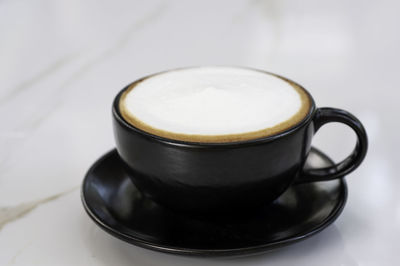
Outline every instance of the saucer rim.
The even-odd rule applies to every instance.
[[[347,201],[348,191],[345,176],[338,178],[339,184],[342,196],[339,199],[334,209],[324,220],[311,230],[307,231],[304,233],[259,245],[238,248],[220,249],[196,249],[156,244],[119,231],[104,223],[92,210],[86,201],[85,188],[89,175],[95,168],[109,157],[115,152],[118,153],[115,148],[109,151],[96,160],[88,170],[86,173],[81,185],[80,197],[84,208],[89,217],[102,229],[113,236],[128,243],[144,248],[152,250],[171,254],[182,255],[208,257],[231,256],[238,256],[261,253],[274,249],[293,244],[306,239],[322,231],[334,222],[341,214]],[[332,164],[335,162],[328,156],[317,148],[312,147],[311,150],[319,156],[323,157]],[[319,182],[327,182],[325,181],[316,181]]]

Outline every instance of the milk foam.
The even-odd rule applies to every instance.
[[[170,71],[155,75],[137,84],[126,95],[122,104],[128,115],[156,129],[180,134],[213,135],[240,134],[271,128],[290,119],[299,112],[302,106],[302,102],[300,94],[290,83],[273,75],[249,69],[229,67],[199,67]]]

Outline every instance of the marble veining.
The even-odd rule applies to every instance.
[[[0,210],[0,232],[4,226],[14,221],[23,217],[32,211],[36,208],[41,205],[57,199],[74,191],[80,187],[75,187],[73,188],[42,199],[36,200],[29,202],[18,204],[17,206],[7,207],[1,207]]]
[[[32,89],[32,85],[40,86],[40,83],[51,75],[54,74],[67,64],[75,60],[83,57],[84,61],[78,67],[68,74],[66,79],[55,87],[51,92],[54,97],[45,97],[40,107],[35,109],[27,118],[16,122],[16,124],[12,129],[2,130],[0,133],[0,142],[7,142],[5,146],[12,141],[13,145],[16,141],[21,142],[57,111],[57,109],[61,107],[65,101],[66,93],[71,93],[69,87],[81,79],[93,68],[105,61],[110,57],[119,52],[134,38],[134,33],[148,26],[162,15],[167,9],[166,3],[161,3],[146,14],[140,14],[139,19],[135,19],[128,28],[117,40],[111,42],[113,44],[94,55],[90,55],[89,49],[84,50],[67,56],[63,56],[47,67],[37,75],[28,80],[24,81],[9,91],[9,93],[0,98],[0,106],[3,101],[8,103],[14,100],[23,100],[24,98],[20,94],[26,90]],[[0,161],[5,162],[12,156],[13,151],[11,148],[5,157],[0,156]],[[84,55],[89,54],[89,59]],[[0,168],[0,173],[4,170]]]
[[[134,33],[149,25],[166,11],[167,6],[163,3],[150,12],[139,19],[134,21],[128,29],[109,47],[95,55],[85,62],[62,83],[55,89],[57,98],[49,98],[46,104],[41,107],[40,112],[29,120],[31,121],[24,121],[21,127],[30,131],[34,130],[36,128],[48,117],[60,107],[63,103],[64,96],[63,91],[67,90],[72,84],[83,78],[85,74],[98,65],[123,49],[134,37]],[[54,73],[63,66],[78,57],[78,54],[76,55],[72,55],[61,58],[36,76],[29,80],[22,83],[18,86],[10,90],[10,93],[0,99],[0,103],[18,95],[22,91],[27,89],[34,84],[38,83],[43,79]],[[17,132],[22,128],[16,128]],[[83,52],[78,53],[83,54]]]
[[[0,104],[6,101],[10,101],[14,99],[16,97],[22,92],[45,79],[50,75],[54,74],[60,69],[67,64],[73,60],[77,57],[77,54],[71,54],[62,57],[58,59],[39,73],[39,74],[27,80],[22,81],[20,84],[13,88],[9,89],[7,93],[1,97],[0,98]]]

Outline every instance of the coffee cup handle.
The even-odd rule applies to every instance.
[[[356,146],[350,155],[342,161],[333,166],[324,168],[312,169],[304,169],[296,183],[304,183],[330,180],[342,177],[355,170],[361,163],[365,157],[368,147],[368,140],[366,132],[361,122],[354,116],[348,112],[340,109],[332,108],[318,108],[313,119],[314,127],[314,134],[325,124],[332,122],[336,122],[343,123],[353,129],[357,136]]]

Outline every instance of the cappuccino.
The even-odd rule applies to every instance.
[[[231,67],[195,67],[168,71],[153,75],[133,83],[124,91],[120,98],[119,107],[121,115],[129,124],[146,132],[159,136],[171,139],[194,142],[234,142],[255,139],[270,136],[286,130],[294,126],[303,120],[310,110],[311,100],[306,91],[296,84],[273,74],[251,69]]]

